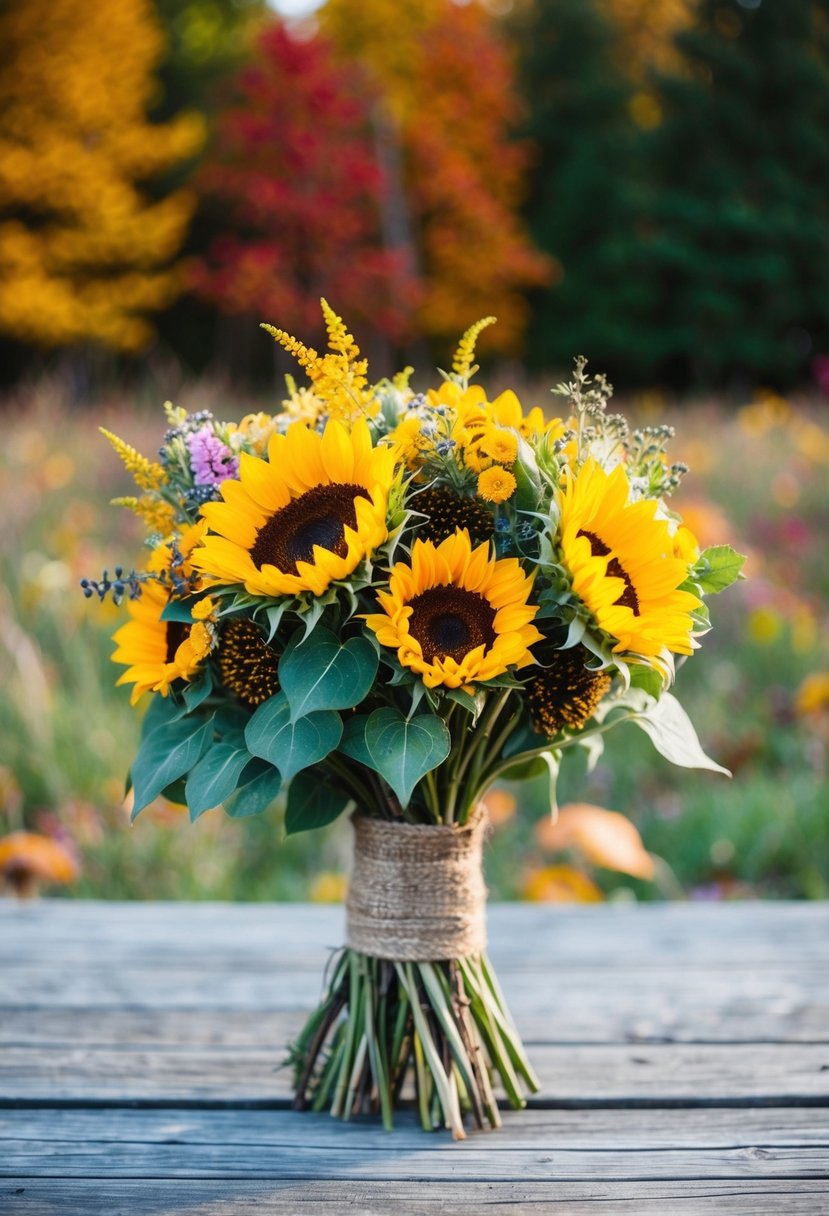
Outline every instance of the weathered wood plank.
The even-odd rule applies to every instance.
[[[829,1040],[829,997],[820,1004],[795,981],[782,978],[764,993],[739,971],[731,982],[715,988],[705,975],[666,977],[664,983],[633,991],[613,989],[607,981],[598,986],[594,976],[571,976],[565,991],[557,992],[547,1007],[520,986],[509,984],[511,1002],[526,1043],[572,1043],[643,1042],[816,1042]],[[254,1046],[263,1042],[263,1032],[272,1039],[279,1005],[238,1008],[199,1008],[186,1004],[180,1008],[83,1005],[53,1008],[42,1006],[0,1007],[0,1052],[7,1046],[94,1044],[100,1046],[199,1045]],[[278,1013],[281,1037],[293,1038],[319,991],[318,983],[312,998],[302,1008]],[[274,983],[283,1002],[295,981],[290,972],[284,972],[281,985]]]
[[[392,1212],[413,1216],[469,1216],[492,1209],[502,1216],[527,1216],[528,1212],[583,1216],[716,1216],[725,1212],[732,1216],[817,1216],[826,1210],[829,1188],[821,1181],[776,1180],[646,1181],[631,1183],[599,1178],[585,1182],[499,1183],[426,1183],[365,1182],[251,1181],[224,1182],[106,1179],[81,1181],[23,1178],[0,1182],[0,1210],[9,1216],[166,1216],[294,1216],[307,1211],[332,1216],[385,1216]]]
[[[561,905],[494,904],[487,910],[491,951],[501,967],[548,963],[583,963],[586,955],[594,968],[626,968],[632,960],[656,966],[679,957],[707,965],[775,966],[792,959],[826,963],[829,932],[829,906],[820,903],[748,902],[728,904],[619,904],[573,907]],[[215,962],[229,966],[265,956],[276,964],[291,960],[312,968],[344,939],[343,910],[338,906],[275,904],[223,904],[103,903],[92,901],[45,901],[21,905],[8,900],[0,904],[0,963],[30,960],[75,962],[93,952],[104,963],[112,956],[152,962],[202,960],[201,943],[209,941]]]
[[[726,1044],[558,1045],[539,1044],[530,1052],[543,1086],[535,1101],[573,1104],[642,1103],[658,1104],[735,1102],[768,1104],[829,1103],[829,1046],[822,1044]],[[274,1038],[252,1048],[199,1047],[95,1048],[91,1045],[18,1047],[5,1048],[0,1059],[0,1101],[77,1102],[145,1103],[257,1103],[286,1102],[290,1093],[290,1073],[280,1066],[286,1050],[272,1023],[262,1032]]]
[[[490,1182],[588,1181],[599,1176],[621,1181],[677,1180],[707,1178],[829,1178],[829,1154],[825,1148],[787,1147],[712,1149],[569,1150],[551,1146],[494,1153],[476,1137],[456,1153],[435,1153],[428,1145],[411,1143],[382,1152],[329,1145],[323,1153],[315,1146],[277,1147],[235,1144],[231,1153],[219,1145],[147,1145],[96,1140],[71,1144],[6,1140],[0,1176],[144,1178],[315,1180]]]
[[[812,966],[763,974],[735,966],[726,973],[712,973],[703,968],[670,966],[662,974],[610,973],[585,967],[556,969],[554,974],[530,971],[503,974],[503,983],[520,1032],[531,1042],[589,1042],[661,1040],[704,1041],[829,1041],[829,967],[817,977]],[[0,975],[0,1045],[18,1042],[86,1040],[136,1042],[161,1040],[218,1041],[227,1034],[239,1042],[249,1042],[245,1028],[269,1023],[276,1012],[286,1016],[293,1030],[320,997],[323,970],[297,973],[288,967],[253,969],[246,975],[211,970],[208,961],[199,971],[137,971],[125,965],[96,970],[45,968],[36,975],[8,969]]]
[[[413,1109],[397,1112],[393,1137],[383,1129],[379,1119],[362,1117],[345,1123],[328,1115],[286,1110],[251,1110],[55,1109],[0,1110],[0,1163],[6,1160],[5,1145],[9,1140],[70,1144],[106,1140],[117,1144],[218,1146],[219,1152],[234,1154],[238,1145],[288,1149],[298,1146],[319,1150],[355,1148],[368,1153],[397,1154],[426,1147],[434,1154],[465,1152],[470,1144],[485,1145],[489,1154],[543,1147],[574,1150],[715,1149],[810,1147],[829,1150],[829,1112],[824,1108],[689,1108],[677,1109],[533,1109],[503,1112],[504,1126],[494,1135],[477,1135],[458,1147],[449,1137],[424,1135]]]

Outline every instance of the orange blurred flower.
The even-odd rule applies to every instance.
[[[38,884],[70,883],[79,875],[77,862],[67,849],[52,838],[31,832],[19,831],[0,839],[0,881],[11,888],[12,892],[20,898],[31,897],[37,893]]]
[[[536,826],[536,838],[543,849],[554,852],[572,848],[588,861],[599,866],[644,879],[653,879],[655,870],[654,859],[645,849],[639,831],[623,814],[585,803],[571,803],[562,807],[556,822],[549,819],[541,820]]]

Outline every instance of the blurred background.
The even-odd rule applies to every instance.
[[[321,293],[346,317],[378,378],[411,361],[424,388],[470,322],[493,312],[500,320],[480,341],[485,385],[517,388],[525,406],[550,404],[549,388],[582,352],[618,386],[618,405],[638,423],[670,420],[679,430],[672,453],[692,466],[675,503],[703,544],[727,542],[749,555],[746,581],[713,603],[714,630],[676,686],[709,752],[734,771],[734,780],[671,768],[632,727],[609,736],[605,761],[589,776],[577,759],[561,778],[565,815],[552,827],[544,787],[503,788],[492,793],[487,878],[494,897],[548,900],[829,896],[829,561],[829,0],[291,0],[5,0],[0,9],[0,879],[12,893],[43,890],[106,898],[340,899],[348,849],[347,827],[284,840],[279,806],[255,821],[231,822],[217,809],[190,826],[185,811],[161,800],[130,827],[123,785],[139,726],[108,657],[120,612],[82,599],[78,579],[135,559],[141,537],[132,516],[106,504],[130,489],[121,466],[95,428],[104,424],[152,457],[163,429],[162,401],[235,419],[254,409],[278,410],[290,364],[257,326],[265,319],[316,343]]]

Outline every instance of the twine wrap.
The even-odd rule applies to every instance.
[[[393,823],[355,814],[352,819],[355,836],[354,864],[346,905],[346,938],[349,946],[369,956],[397,961],[434,961],[456,959],[479,953],[486,947],[485,903],[486,893],[482,870],[482,847],[488,821],[482,807],[472,814],[467,825],[436,826]]]

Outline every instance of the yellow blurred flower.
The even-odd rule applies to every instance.
[[[348,887],[348,880],[344,874],[332,872],[323,872],[313,880],[309,893],[310,901],[321,903],[339,903],[344,901]]]
[[[782,628],[782,620],[780,614],[770,606],[762,606],[751,611],[748,617],[748,630],[750,638],[761,645],[770,644],[779,636]]]
[[[802,682],[796,693],[794,705],[796,713],[801,716],[809,715],[829,709],[829,671],[819,671],[810,674]]]
[[[589,877],[573,867],[566,865],[557,865],[532,870],[526,875],[521,890],[522,899],[534,902],[593,903],[602,902],[604,897],[600,889]]]

